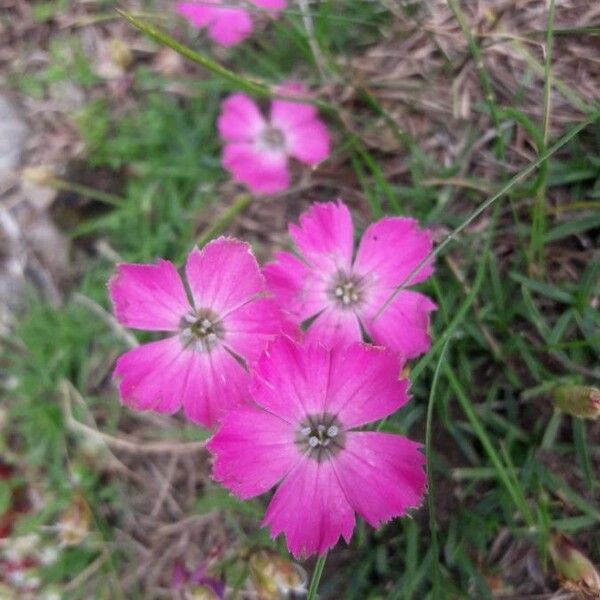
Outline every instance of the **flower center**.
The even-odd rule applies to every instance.
[[[330,296],[341,308],[351,308],[360,303],[363,298],[363,288],[360,279],[353,275],[340,272],[335,277],[329,291]]]
[[[320,462],[333,456],[343,449],[345,436],[340,421],[334,416],[327,413],[309,416],[300,426],[300,429],[297,431],[295,441],[302,453]]]
[[[182,321],[181,334],[185,346],[193,346],[194,349],[203,352],[210,352],[224,337],[224,329],[217,315],[209,309],[201,309],[188,313]]]
[[[284,147],[285,143],[285,138],[283,133],[280,129],[273,126],[269,125],[262,132],[261,136],[261,140],[269,149],[276,150],[280,150]]]

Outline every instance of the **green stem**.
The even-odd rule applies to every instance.
[[[315,600],[317,597],[317,595],[319,584],[323,571],[327,557],[327,552],[319,557],[315,566],[312,577],[310,585],[308,592],[307,600]]]
[[[45,182],[44,185],[63,191],[71,192],[112,206],[119,206],[125,203],[124,199],[116,195],[106,192],[81,184],[73,182],[60,178],[52,177]]]
[[[241,194],[236,199],[232,205],[225,211],[221,217],[206,229],[204,231],[197,240],[197,244],[200,248],[209,241],[224,231],[227,226],[231,223],[236,216],[245,210],[252,200],[252,196],[249,194]]]
[[[132,25],[160,44],[167,46],[183,56],[223,78],[232,82],[239,88],[262,97],[269,97],[274,94],[266,85],[246,78],[239,75],[210,58],[195,51],[185,46],[158,29],[138,19],[132,15],[119,9],[115,10]]]
[[[446,352],[449,342],[449,338],[445,343],[442,349],[434,374],[431,387],[427,410],[426,423],[426,435],[425,439],[428,485],[428,503],[430,535],[433,557],[432,585],[433,599],[437,600],[441,598],[440,591],[439,556],[439,550],[437,534],[437,526],[435,514],[435,491],[433,473],[432,438],[432,429],[433,413],[440,371],[445,359]]]

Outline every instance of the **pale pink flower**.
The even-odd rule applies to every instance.
[[[272,538],[283,532],[293,556],[321,554],[336,544],[341,535],[349,543],[355,524],[355,511],[374,527],[421,505],[426,485],[423,455],[418,444],[400,435],[354,430],[358,427],[390,415],[408,401],[408,381],[398,379],[398,359],[388,350],[358,342],[348,346],[329,349],[319,344],[299,344],[282,335],[268,347],[252,375],[251,396],[254,403],[237,406],[225,416],[220,427],[207,446],[214,455],[213,477],[242,499],[256,496],[278,486],[265,514],[262,526],[269,526]]]
[[[243,3],[237,0],[193,0],[189,2],[178,2],[175,8],[179,14],[187,19],[191,25],[200,29],[206,26],[210,38],[222,46],[234,46],[244,40],[251,34],[254,27],[250,13]],[[265,11],[271,17],[275,19],[287,4],[287,0],[247,0],[252,4]]]
[[[176,6],[177,12],[188,20],[191,25],[197,28],[207,28],[210,38],[222,46],[228,47],[238,44],[249,36],[253,29],[253,23],[250,13],[241,1],[231,0],[194,0],[183,2],[178,2]],[[280,11],[286,7],[288,0],[247,0],[258,8],[264,10],[273,18],[277,18]]]
[[[265,118],[254,101],[244,94],[238,93],[229,97],[223,102],[218,124],[219,133],[225,143],[222,159],[222,166],[231,173],[235,181],[246,184],[253,193],[272,194],[285,190],[290,182],[288,159],[292,157],[305,164],[314,166],[330,155],[330,137],[326,126],[317,116],[317,109],[314,105],[284,100],[274,100],[271,104],[269,118]],[[306,91],[301,84],[293,82],[280,87],[278,91],[283,95],[306,96]]]
[[[420,229],[416,220],[402,217],[386,217],[370,225],[364,233],[355,256],[353,252],[354,233],[350,211],[342,202],[333,203],[317,203],[300,216],[300,225],[289,224],[289,232],[295,243],[299,256],[286,252],[276,253],[274,262],[267,264],[263,270],[270,289],[283,308],[298,323],[309,322],[307,338],[329,344],[361,340],[364,332],[376,344],[388,347],[406,360],[427,351],[430,345],[429,328],[429,312],[435,309],[435,304],[420,292],[404,289],[382,313],[378,313],[395,289],[404,281],[433,247],[430,232]],[[433,267],[430,261],[407,284],[412,285],[423,281],[432,274]]]
[[[189,254],[185,268],[187,285],[191,293],[191,302],[178,272],[171,262],[160,260],[155,264],[121,264],[108,285],[116,317],[121,324],[136,329],[171,332],[171,337],[144,344],[122,355],[117,362],[114,376],[120,380],[119,390],[123,403],[135,409],[172,414],[182,407],[186,416],[196,423],[209,427],[215,423],[223,411],[243,400],[247,392],[249,377],[245,365],[257,360],[268,341],[287,327],[272,299],[265,298],[265,283],[249,245],[236,239],[220,238],[209,243],[201,250],[195,249]]]

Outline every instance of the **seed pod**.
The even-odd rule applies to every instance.
[[[554,393],[555,406],[560,410],[573,416],[590,419],[596,419],[600,414],[600,389],[590,386],[566,385],[555,388]]]

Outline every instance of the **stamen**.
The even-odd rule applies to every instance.
[[[197,311],[191,312],[184,316],[181,323],[181,339],[186,347],[191,347],[195,350],[201,352],[210,352],[224,337],[225,332],[218,316],[212,311],[208,309],[198,309]]]
[[[363,287],[363,283],[360,278],[350,273],[340,272],[335,276],[330,292],[331,297],[337,301],[342,308],[346,309],[351,308],[362,301]]]
[[[308,416],[306,420],[301,426],[296,435],[296,443],[303,454],[320,462],[337,454],[344,446],[344,437],[341,424],[334,415],[325,413],[321,414]]]

